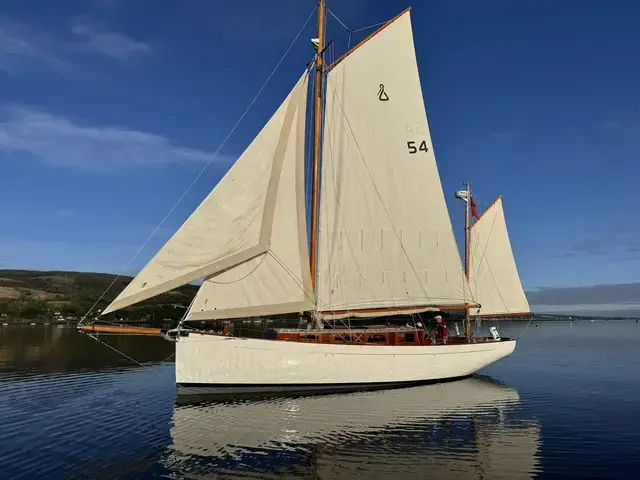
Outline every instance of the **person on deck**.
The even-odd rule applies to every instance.
[[[435,318],[437,325],[436,329],[435,336],[436,343],[445,343],[449,335],[446,322],[443,320],[442,316],[438,315]]]

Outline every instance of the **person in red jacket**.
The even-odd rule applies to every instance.
[[[449,335],[446,322],[443,320],[442,316],[438,315],[435,318],[437,325],[436,329],[435,336],[436,343],[445,343]]]

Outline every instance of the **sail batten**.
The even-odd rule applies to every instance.
[[[515,262],[505,220],[502,198],[498,197],[483,213],[471,227],[470,256],[471,254],[469,281],[473,298],[482,306],[478,309],[471,309],[470,314],[474,317],[481,317],[492,318],[525,316],[531,314],[529,304],[525,295]]]
[[[304,140],[304,125],[300,127],[298,119],[305,116],[307,77],[306,71],[287,97],[261,131],[207,197],[162,248],[104,312],[109,313],[194,281],[230,272],[267,254],[271,247],[275,217],[278,206],[278,193],[286,155],[303,158],[303,152],[295,145],[299,140],[301,128]],[[301,228],[292,235],[291,242],[306,244],[306,232]],[[296,132],[292,146],[292,131]]]
[[[409,12],[405,11],[334,66],[328,73],[323,141],[318,286],[318,308],[329,311],[380,308],[403,308],[442,304],[465,305],[470,301],[469,293],[437,169],[419,79]]]

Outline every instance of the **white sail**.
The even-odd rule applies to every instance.
[[[482,306],[478,309],[471,309],[470,313],[475,316],[504,316],[530,313],[530,308],[519,277],[508,234],[501,196],[478,218],[471,228],[470,237],[470,274],[469,281],[474,301]]]
[[[318,309],[327,312],[361,309],[394,308],[400,311],[409,306],[441,305],[464,305],[469,299],[469,293],[438,173],[422,95],[414,47],[410,16],[408,10],[342,59],[328,74],[323,142],[319,244]]]
[[[313,308],[313,294],[310,275],[305,214],[304,169],[305,116],[307,97],[307,81],[301,83],[291,130],[286,145],[286,150],[282,159],[275,201],[273,220],[270,231],[269,249],[266,253],[222,273],[212,276],[205,281],[198,292],[187,319],[196,320],[223,318],[233,318],[307,311]]]
[[[289,95],[250,145],[206,198],[173,236],[102,314],[108,313],[160,294],[187,283],[231,269],[264,254],[269,250],[281,168],[298,108],[300,96],[305,95],[307,85],[305,72]]]

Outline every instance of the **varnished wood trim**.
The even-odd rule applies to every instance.
[[[499,195],[485,210],[481,213],[475,221],[471,224],[471,228],[483,217],[485,213],[491,209],[502,197],[502,195]]]
[[[526,312],[522,313],[515,313],[493,314],[481,314],[471,315],[471,317],[476,318],[506,318],[510,317],[514,318],[525,317],[529,317],[535,315],[531,312]]]
[[[329,65],[328,70],[331,70],[347,57],[349,55],[359,48],[368,41],[387,27],[393,23],[403,15],[411,10],[411,6],[384,24],[379,28],[371,34],[358,43],[335,61]]]
[[[331,310],[323,311],[320,313],[331,315],[339,315],[351,313],[379,313],[389,311],[389,312],[394,311],[402,312],[402,314],[406,312],[409,313],[415,311],[421,311],[427,308],[431,308],[439,310],[463,310],[466,308],[477,308],[478,304],[462,304],[460,305],[456,305],[438,306],[428,305],[412,307],[390,307],[366,309],[342,310]]]
[[[458,306],[456,305],[450,306],[439,306],[435,307],[442,311],[455,310],[465,310],[471,308],[477,308],[480,306],[477,304],[466,304]]]
[[[113,325],[83,325],[78,327],[78,330],[89,333],[113,333],[124,334],[147,335],[161,336],[161,329],[157,328],[136,327]]]
[[[322,127],[322,97],[323,91],[322,87],[324,59],[322,53],[324,51],[325,31],[325,4],[323,0],[318,3],[318,54],[316,55],[315,66],[316,70],[315,75],[314,108],[314,129],[313,152],[311,206],[310,254],[310,263],[311,285],[312,290],[315,295],[316,289],[317,267],[317,244],[319,232],[318,224],[319,220],[319,204],[320,168],[321,143]]]

